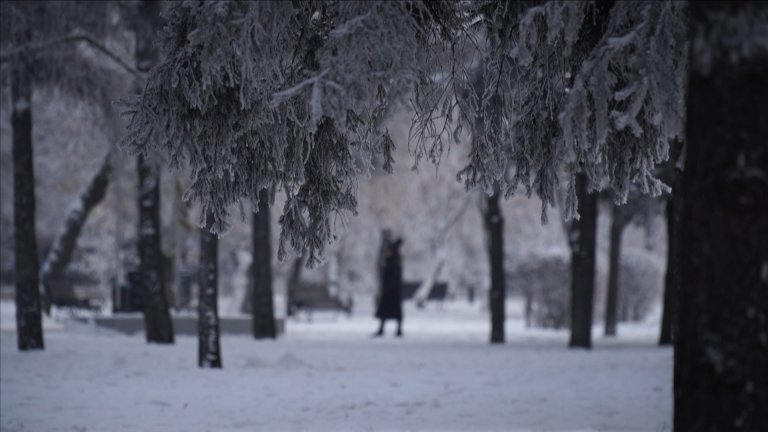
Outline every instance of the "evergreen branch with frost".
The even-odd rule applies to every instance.
[[[549,2],[525,9],[489,1],[486,16],[485,67],[475,72],[466,87],[481,86],[461,100],[462,118],[467,125],[486,119],[495,104],[500,119],[496,125],[476,127],[469,165],[459,174],[468,186],[488,190],[497,181],[510,196],[522,185],[529,196],[534,192],[545,202],[541,219],[546,219],[546,204],[553,204],[561,169],[572,179],[575,172],[586,172],[591,190],[607,185],[616,191],[617,200],[625,199],[628,181],[637,182],[645,193],[660,194],[666,187],[653,175],[653,167],[667,157],[668,141],[682,135],[682,116],[684,112],[686,41],[686,5],[678,2],[618,2],[612,6],[606,30],[596,45],[585,51],[580,40],[592,24],[593,4],[589,2]],[[575,189],[569,184],[565,216],[576,217]]]
[[[427,2],[330,2],[295,3],[287,2],[174,2],[166,15],[167,25],[158,38],[166,59],[151,72],[142,95],[124,101],[130,131],[121,144],[136,154],[159,150],[175,166],[189,166],[193,181],[185,197],[202,203],[202,212],[213,219],[212,228],[219,233],[227,229],[228,206],[247,198],[257,203],[260,189],[284,189],[287,199],[281,216],[280,258],[284,258],[290,250],[308,253],[309,266],[321,260],[324,247],[334,238],[334,222],[355,211],[357,178],[368,173],[380,156],[387,171],[392,169],[394,143],[382,126],[384,117],[420,85],[420,77],[430,73],[438,41],[434,37],[437,17],[451,16],[450,4],[427,6]]]

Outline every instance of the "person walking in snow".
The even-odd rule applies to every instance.
[[[384,327],[386,320],[393,319],[397,321],[397,327],[396,336],[402,336],[402,265],[402,260],[400,252],[400,247],[403,241],[400,237],[386,247],[384,253],[384,263],[381,273],[381,281],[379,301],[376,311],[376,316],[380,321],[380,326],[374,336],[382,336],[384,333]]]

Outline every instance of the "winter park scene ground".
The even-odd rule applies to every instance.
[[[3,320],[0,393],[3,431],[167,431],[171,430],[200,431],[578,431],[670,431],[672,351],[656,347],[658,320],[653,318],[622,328],[621,338],[608,340],[596,336],[593,352],[567,350],[566,331],[525,330],[520,302],[510,301],[507,324],[508,344],[496,346],[487,345],[488,313],[467,304],[429,305],[427,309],[406,308],[405,338],[395,339],[393,325],[382,339],[371,339],[376,323],[367,312],[348,317],[327,312],[287,323],[287,334],[275,341],[257,342],[248,336],[222,335],[223,370],[199,371],[196,362],[196,338],[181,336],[173,346],[146,345],[142,335],[126,336],[63,316],[47,322],[46,356],[31,356],[15,350],[11,306],[3,302]]]
[[[393,1],[49,1],[0,1],[0,432],[93,431],[585,431],[766,432],[768,426],[768,2],[411,0]]]

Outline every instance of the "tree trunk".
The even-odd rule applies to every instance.
[[[694,2],[690,4],[692,37],[689,87],[686,134],[687,150],[683,182],[683,213],[680,226],[680,284],[675,351],[674,427],[676,431],[768,431],[768,385],[766,379],[768,360],[768,199],[768,145],[768,53],[764,50],[741,50],[757,40],[743,41],[744,34],[756,37],[759,21],[767,13],[768,3],[732,3]],[[734,28],[745,29],[745,33],[730,37]]]
[[[595,259],[597,220],[597,196],[588,192],[586,175],[580,173],[576,175],[576,190],[580,217],[578,221],[572,221],[569,234],[569,240],[571,252],[571,333],[569,347],[575,347],[591,349],[591,333],[593,318],[594,283],[595,275]]]
[[[11,80],[11,96],[12,110],[11,114],[14,194],[14,248],[15,264],[14,271],[17,338],[18,349],[23,351],[44,348],[39,283],[37,245],[35,221],[35,186],[33,161],[31,103],[32,94],[29,74],[26,67],[14,63]]]
[[[75,299],[75,295],[71,284],[67,279],[66,270],[72,258],[80,233],[92,209],[103,200],[111,177],[111,152],[109,152],[99,169],[82,191],[69,210],[61,230],[57,235],[50,251],[42,267],[41,277],[45,292],[46,298],[44,302],[46,307],[46,312],[49,312],[51,302],[55,305],[58,301]]]
[[[141,154],[138,158],[139,195],[139,251],[141,282],[146,338],[148,342],[167,343],[174,343],[173,325],[169,311],[163,268],[163,258],[161,246],[160,205],[160,173],[156,162],[146,160]],[[136,46],[135,57],[138,70],[146,73],[156,64],[158,55],[153,43],[155,32],[159,27],[159,19],[160,7],[159,3],[145,0],[138,5],[138,13],[132,27],[136,36]]]
[[[252,231],[253,247],[252,254],[253,258],[251,266],[252,270],[252,323],[253,337],[257,339],[270,338],[276,338],[277,333],[274,314],[273,297],[273,286],[270,219],[269,192],[266,188],[259,192],[258,210],[253,215]]]
[[[616,336],[619,289],[620,261],[621,247],[622,237],[624,226],[622,211],[617,204],[613,204],[612,219],[610,234],[609,271],[606,299],[605,320],[604,336]]]
[[[220,330],[218,312],[218,240],[217,235],[210,232],[212,218],[209,214],[207,226],[200,230],[199,286],[198,299],[198,365],[202,368],[222,368],[222,363],[220,345]]]
[[[303,255],[295,258],[290,271],[286,284],[286,316],[293,316],[294,312],[294,309],[292,305],[293,299],[293,294],[297,289],[300,282],[304,259]]]
[[[675,170],[672,187],[673,192],[668,199],[666,205],[668,247],[667,254],[667,268],[666,268],[662,318],[660,332],[659,345],[664,346],[671,345],[673,341],[673,324],[675,315],[676,303],[676,294],[679,288],[679,219],[682,208],[682,196],[680,176]]]
[[[500,193],[497,189],[493,195],[489,196],[486,201],[485,223],[488,240],[491,285],[489,295],[489,301],[491,316],[491,331],[490,340],[491,344],[504,343],[505,339],[504,327],[505,315],[505,302],[506,296],[504,272],[503,225],[503,218],[499,205]]]
[[[160,226],[159,202],[160,198],[159,182],[160,178],[159,170],[155,162],[146,161],[143,156],[138,156],[139,195],[139,253],[142,296],[146,337],[147,342],[164,343],[174,343],[173,325],[169,311],[163,274]]]

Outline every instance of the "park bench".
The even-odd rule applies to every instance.
[[[353,303],[351,297],[344,299],[331,295],[326,285],[322,283],[304,281],[297,283],[297,286],[290,290],[288,298],[288,314],[294,316],[296,312],[304,311],[311,320],[311,314],[316,311],[330,311],[343,312],[349,315],[352,313]]]

